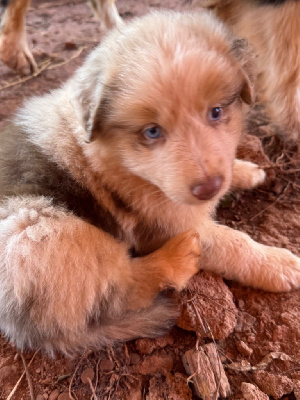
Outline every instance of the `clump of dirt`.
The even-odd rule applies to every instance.
[[[23,400],[33,399],[30,388],[37,400],[94,399],[113,400],[196,399],[197,395],[184,367],[182,359],[185,353],[192,349],[196,351],[209,343],[216,343],[219,356],[231,387],[231,399],[266,399],[268,395],[277,398],[300,399],[300,391],[300,291],[282,294],[272,294],[244,287],[232,282],[224,282],[221,278],[203,271],[192,280],[188,288],[179,295],[174,293],[180,305],[182,312],[177,326],[166,336],[156,339],[141,339],[96,352],[89,352],[72,360],[61,356],[53,360],[38,352],[23,355],[28,374],[26,378],[22,358],[15,349],[0,337],[0,399],[10,399]],[[271,135],[267,120],[257,118],[257,125],[248,125],[249,130],[262,138],[264,150],[259,139],[253,136],[246,136],[238,155],[265,166],[268,177],[266,183],[255,191],[233,193],[222,202],[218,211],[217,218],[220,222],[248,233],[256,240],[263,243],[287,248],[300,256],[300,221],[299,217],[300,177],[299,155],[296,149],[289,148]],[[66,1],[50,0],[39,2],[35,0],[27,16],[28,40],[41,71],[36,77],[20,78],[3,65],[0,65],[0,128],[22,102],[30,96],[46,92],[57,87],[70,76],[100,39],[102,34],[86,2],[81,0]],[[119,0],[117,5],[124,19],[141,15],[155,8],[170,8],[183,11],[189,7],[185,0],[151,0],[147,1]]]

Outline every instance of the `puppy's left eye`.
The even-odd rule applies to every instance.
[[[216,107],[212,108],[209,112],[209,119],[212,121],[216,121],[220,120],[220,117],[221,119],[223,113],[223,109],[220,107]]]
[[[148,139],[157,139],[163,136],[162,129],[157,125],[153,125],[148,127],[143,130],[144,136]]]

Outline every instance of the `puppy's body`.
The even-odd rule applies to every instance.
[[[264,180],[264,173],[253,164],[234,160],[236,147],[243,127],[242,101],[249,102],[251,98],[251,68],[244,49],[210,14],[153,13],[109,35],[65,86],[49,95],[30,100],[3,134],[0,155],[1,172],[0,247],[0,324],[2,332],[20,348],[41,346],[51,352],[58,349],[67,353],[88,346],[97,346],[144,335],[154,336],[169,328],[177,315],[172,304],[158,293],[166,287],[182,289],[199,267],[209,269],[246,284],[273,291],[288,290],[300,284],[300,260],[288,251],[258,244],[245,234],[214,223],[211,217],[218,201],[231,185],[250,188]]]
[[[259,100],[266,108],[266,114],[273,124],[275,133],[279,134],[287,141],[299,142],[300,136],[300,2],[296,0],[284,0],[280,1],[272,0],[200,0],[199,3],[205,7],[214,8],[216,15],[233,28],[234,33],[238,36],[247,39],[253,46],[257,55],[256,59],[258,70],[257,89]]]

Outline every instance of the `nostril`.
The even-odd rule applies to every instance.
[[[208,200],[213,198],[219,191],[222,185],[223,181],[223,177],[221,176],[214,176],[208,178],[203,182],[197,184],[191,187],[192,194],[200,200]]]

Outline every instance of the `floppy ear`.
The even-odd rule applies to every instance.
[[[243,101],[247,104],[253,104],[255,97],[255,93],[254,88],[256,77],[256,65],[254,60],[255,56],[253,48],[251,49],[247,41],[243,39],[234,39],[233,44],[232,42],[231,52],[236,60],[237,60],[244,80],[244,84],[241,91],[241,97]]]
[[[71,80],[67,83],[69,91],[69,98],[79,125],[81,134],[86,142],[94,140],[96,136],[102,129],[102,125],[108,108],[107,97],[109,95],[108,84],[110,82],[113,71],[107,67],[108,56],[106,53],[106,46],[99,45],[88,57],[80,69],[79,68]]]
[[[76,82],[75,94],[71,101],[76,113],[77,118],[85,133],[85,141],[90,142],[94,140],[96,136],[96,134],[100,132],[102,127],[102,120],[104,120],[104,115],[106,110],[104,93],[105,89],[101,79],[94,80],[90,77],[90,82],[82,86],[80,82]]]

